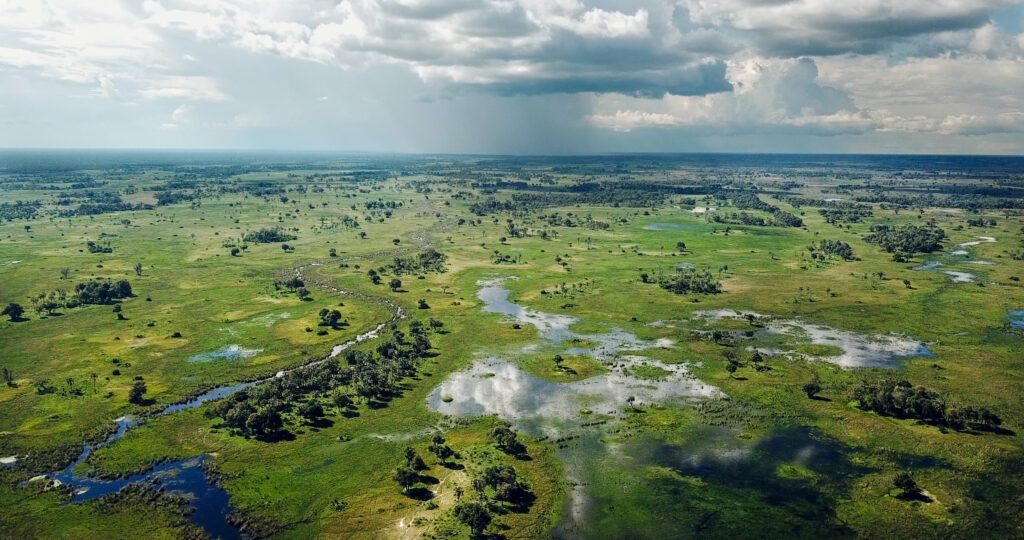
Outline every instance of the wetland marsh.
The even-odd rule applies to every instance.
[[[0,497],[11,510],[0,518],[3,530],[18,538],[167,537],[471,537],[464,506],[477,501],[490,519],[484,534],[494,537],[750,537],[753,522],[762,536],[969,537],[981,527],[993,538],[1020,534],[1024,371],[1024,220],[1016,198],[985,195],[995,182],[979,163],[933,165],[906,158],[922,178],[901,176],[870,156],[821,169],[820,161],[778,156],[705,163],[698,157],[531,159],[346,157],[293,160],[212,157],[202,163],[91,161],[56,155],[60,173],[31,159],[0,170],[0,304],[10,306],[0,324],[0,360],[7,382],[0,393]],[[954,190],[981,193],[966,203]]]

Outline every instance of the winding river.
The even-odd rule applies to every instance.
[[[227,520],[232,511],[227,492],[207,478],[205,466],[210,456],[201,456],[160,463],[145,472],[121,478],[109,480],[90,477],[75,471],[95,450],[119,440],[130,430],[142,424],[146,419],[127,415],[115,420],[117,428],[109,437],[98,443],[84,443],[82,451],[74,461],[62,470],[39,474],[26,482],[51,482],[54,486],[70,485],[74,493],[69,505],[117,492],[126,485],[140,483],[164,488],[168,492],[191,499],[193,508],[190,520],[216,538],[228,539],[245,538],[244,534]],[[353,345],[378,337],[383,330],[406,317],[406,312],[402,307],[386,298],[376,297],[339,289],[328,283],[309,278],[303,273],[307,268],[323,265],[318,262],[312,262],[294,269],[294,275],[327,291],[342,296],[355,297],[383,304],[391,311],[391,316],[368,331],[333,347],[326,356],[260,379],[216,387],[189,400],[169,405],[148,417],[157,417],[199,407],[208,402],[229,396],[243,389],[261,384],[295,370],[319,364],[336,357]],[[355,256],[349,259],[361,259],[376,255]],[[14,461],[3,464],[15,467]]]

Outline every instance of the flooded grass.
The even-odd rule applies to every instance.
[[[884,335],[865,335],[795,319],[781,320],[773,319],[757,313],[721,309],[717,310],[694,311],[694,316],[712,321],[721,319],[761,321],[762,328],[754,330],[733,332],[734,337],[769,343],[769,348],[765,350],[775,356],[779,353],[810,356],[847,368],[870,367],[897,368],[901,359],[933,355],[922,342],[894,334]],[[801,353],[800,348],[809,345],[831,347],[840,354],[824,355],[829,349],[820,348],[813,350],[814,354]],[[780,343],[775,337],[786,338]]]
[[[258,349],[247,349],[235,344],[231,344],[214,351],[195,355],[189,358],[189,362],[206,362],[221,359],[232,359],[251,358],[256,356],[262,350]]]

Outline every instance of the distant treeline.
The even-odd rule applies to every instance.
[[[33,219],[38,215],[41,205],[40,201],[19,201],[12,203],[0,203],[0,221],[12,221],[16,219],[24,219],[28,220]]]
[[[713,194],[719,200],[731,200],[734,206],[742,210],[759,210],[772,214],[770,219],[766,219],[743,212],[736,214],[731,214],[733,221],[746,225],[799,227],[803,226],[802,219],[795,215],[763,201],[754,192],[746,191],[719,191]],[[726,222],[727,217],[716,214],[711,219],[720,222]]]

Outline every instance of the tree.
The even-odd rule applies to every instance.
[[[342,314],[337,310],[328,310],[325,308],[318,313],[321,319],[319,326],[328,326],[333,328],[337,326],[341,320]]]
[[[405,493],[420,480],[418,473],[410,468],[403,468],[405,467],[396,469],[393,479],[403,488],[403,493]]]
[[[305,300],[310,297],[310,291],[307,289],[303,287],[300,288],[295,291],[297,295],[300,299]]]
[[[733,362],[729,362],[726,366],[726,370],[729,374],[730,377],[734,377],[734,375],[738,368],[738,364],[737,364]]]
[[[495,442],[497,447],[504,452],[511,455],[523,454],[526,450],[525,446],[517,440],[517,433],[507,425],[503,424],[495,427],[490,433],[490,438]]]
[[[322,406],[319,402],[311,400],[301,405],[298,412],[304,418],[308,421],[312,422],[324,416],[324,411]]]
[[[809,382],[803,385],[803,390],[806,394],[808,398],[812,399],[822,390],[819,384],[815,382]]]
[[[396,291],[400,289],[402,286],[402,282],[399,278],[394,278],[390,280],[389,285],[392,290],[392,291]]]
[[[14,376],[12,371],[6,367],[3,367],[2,372],[3,378],[7,386],[12,387],[16,386],[14,382]]]
[[[347,409],[348,407],[352,406],[353,402],[352,398],[347,394],[342,392],[338,392],[333,395],[333,403],[339,410],[343,409]]]
[[[13,302],[8,304],[0,314],[3,315],[8,316],[11,321],[16,321],[20,320],[25,311],[23,307],[19,304]]]
[[[428,468],[426,464],[423,460],[413,448],[409,447],[405,450],[405,455],[407,462],[407,466],[414,471],[426,470]]]
[[[474,536],[480,536],[491,522],[492,518],[490,514],[482,504],[476,502],[460,503],[455,508],[454,514],[461,522],[469,527]]]
[[[685,252],[687,248],[685,242],[680,241],[676,243],[676,249],[680,252]]]
[[[134,269],[137,275],[140,276],[142,275],[143,267],[142,263],[137,263],[134,265]]]
[[[230,250],[231,257],[232,256],[238,256],[240,252],[240,249],[236,247],[235,247]]]
[[[432,445],[429,447],[430,451],[436,455],[440,461],[442,465],[446,465],[447,459],[454,455],[454,451],[449,446],[445,445],[445,439],[440,434],[436,434],[432,439]]]
[[[909,473],[903,471],[896,476],[893,481],[894,486],[902,491],[901,498],[912,498],[921,494],[922,489],[918,486]]]
[[[246,420],[245,425],[245,429],[258,436],[265,437],[277,432],[283,428],[283,419],[278,411],[270,407],[266,407],[251,414]]]
[[[487,503],[488,499],[486,491],[486,484],[482,478],[474,478],[471,483],[472,487],[476,493],[478,501],[482,503]]]
[[[147,391],[146,384],[142,381],[136,381],[132,387],[129,392],[129,402],[133,404],[141,404],[144,400],[144,395]]]
[[[425,300],[426,299],[419,299],[418,304],[418,308],[421,309],[430,309],[430,307]]]

